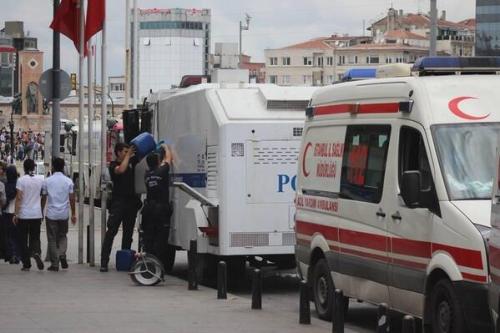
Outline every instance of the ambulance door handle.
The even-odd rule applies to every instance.
[[[386,216],[386,214],[381,208],[377,211],[376,216],[383,218],[387,217]]]
[[[402,218],[402,217],[399,211],[397,211],[397,212],[391,215],[392,219],[397,221],[400,222],[401,222]]]

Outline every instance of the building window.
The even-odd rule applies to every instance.
[[[303,77],[303,81],[305,85],[312,85],[312,75],[304,75]]]
[[[290,57],[282,57],[282,64],[285,66],[290,66],[291,62],[291,61]]]
[[[341,65],[345,64],[345,56],[341,55],[343,56],[339,56],[338,59],[338,61],[339,59],[338,64]]]
[[[323,67],[324,61],[323,57],[318,57],[316,60],[316,65],[319,67]]]
[[[333,66],[333,57],[327,57],[327,66]]]
[[[140,22],[139,26],[141,30],[156,30],[175,29],[198,30],[203,30],[203,23],[201,22],[174,21],[150,21],[148,22]]]
[[[271,57],[270,60],[270,64],[271,66],[275,66],[278,65],[278,58],[276,57]]]
[[[0,65],[9,65],[9,53],[3,52],[5,53],[0,53]]]
[[[282,84],[285,85],[289,85],[291,81],[291,77],[288,75],[284,75],[282,78]]]
[[[354,63],[357,64],[358,64],[358,56],[355,56],[354,59]]]
[[[273,84],[277,84],[277,76],[275,75],[270,75],[269,78],[269,83]]]
[[[377,56],[370,56],[366,57],[366,63],[369,64],[378,64],[379,62],[379,57]]]
[[[313,62],[312,58],[310,57],[303,57],[304,66],[312,66]]]

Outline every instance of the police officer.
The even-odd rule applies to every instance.
[[[143,216],[142,221],[144,248],[145,252],[152,254],[161,260],[166,270],[170,270],[173,263],[173,258],[172,247],[168,246],[168,241],[170,222],[170,217],[172,212],[169,197],[170,168],[172,161],[172,155],[167,145],[163,145],[160,149],[160,154],[154,153],[149,154],[146,159],[149,170],[145,176],[145,183],[147,191],[147,195],[142,212]]]
[[[112,197],[109,210],[109,216],[107,224],[107,229],[102,246],[100,272],[108,272],[108,264],[114,238],[118,231],[119,227],[123,222],[122,249],[131,249],[133,233],[137,212],[141,205],[139,197],[135,192],[134,181],[134,170],[137,160],[134,156],[135,152],[133,148],[124,143],[116,143],[115,150],[116,160],[111,162],[109,168],[111,179],[113,183]]]

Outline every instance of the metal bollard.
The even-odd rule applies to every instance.
[[[309,295],[309,289],[308,285],[305,281],[301,281],[300,284],[300,302],[299,323],[302,324],[311,324],[310,302]]]
[[[416,332],[416,328],[415,321],[414,317],[413,317],[409,315],[405,315],[403,319],[402,326],[402,333],[414,333]]]
[[[217,299],[227,299],[227,266],[226,262],[222,261],[218,263],[217,278]]]
[[[339,289],[335,289],[334,294],[334,302],[335,304],[332,319],[333,324],[332,325],[332,332],[335,333],[344,333],[344,300],[343,291]]]
[[[188,290],[198,290],[198,283],[196,270],[197,262],[197,241],[195,240],[191,240],[190,243],[190,248],[188,254]]]
[[[90,263],[90,225],[87,225],[87,237],[86,246],[87,246],[86,250],[87,263]]]
[[[262,273],[260,269],[254,269],[252,277],[252,304],[251,308],[254,309],[262,309]]]
[[[383,303],[381,303],[378,308],[377,321],[377,328],[376,332],[379,333],[384,333],[389,332],[389,325],[388,308],[387,304]]]

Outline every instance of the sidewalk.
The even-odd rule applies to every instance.
[[[250,310],[250,300],[231,295],[225,300],[216,300],[216,290],[200,286],[199,291],[187,291],[187,282],[168,275],[165,282],[155,287],[140,287],[133,284],[126,273],[110,270],[108,274],[98,273],[97,268],[84,265],[71,264],[68,270],[58,272],[38,271],[34,265],[30,272],[21,272],[19,265],[10,265],[1,263],[0,271],[0,331],[12,333],[17,332],[29,333],[36,332],[94,333],[121,332],[201,332],[208,333],[239,332],[317,332],[325,333],[331,330],[330,324],[313,318],[310,326],[298,325],[298,303],[296,313],[284,312],[277,308],[267,308],[263,303],[263,310]]]
[[[263,304],[263,310],[251,310],[251,299],[229,295],[227,300],[216,300],[217,290],[200,286],[198,291],[187,291],[187,281],[168,275],[165,282],[153,287],[140,287],[135,285],[126,273],[114,271],[114,254],[121,241],[121,230],[115,239],[108,273],[100,273],[98,269],[100,252],[100,211],[96,209],[96,268],[77,264],[77,226],[71,226],[68,235],[68,249],[69,269],[56,272],[38,271],[33,260],[30,273],[20,271],[22,265],[10,265],[0,262],[0,332],[15,333],[32,333],[36,332],[53,333],[59,332],[63,333],[154,332],[201,332],[206,333],[243,332],[296,332],[325,333],[331,331],[331,324],[312,317],[312,326],[303,326],[298,324],[298,296],[296,310],[286,306],[280,307]],[[46,250],[46,232],[42,224],[41,242],[43,255]],[[138,235],[134,234],[134,243]]]

